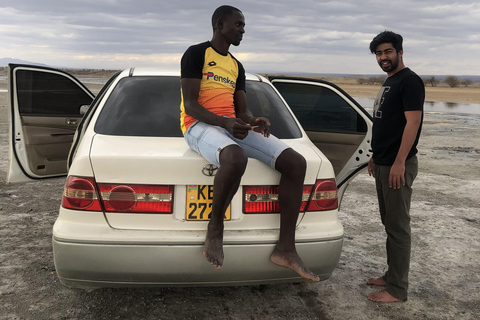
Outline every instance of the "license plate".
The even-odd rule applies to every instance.
[[[213,189],[213,185],[187,185],[186,206],[186,221],[206,221],[210,220],[211,211],[212,209]],[[231,205],[229,205],[225,213],[224,220],[231,220]]]

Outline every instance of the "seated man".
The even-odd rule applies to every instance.
[[[247,108],[245,94],[245,72],[241,63],[229,53],[230,45],[238,46],[243,38],[245,22],[242,11],[230,6],[220,6],[214,13],[212,18],[213,34],[212,40],[192,46],[186,51],[181,60],[181,82],[182,94],[181,117],[181,128],[189,146],[219,168],[214,179],[212,211],[204,246],[204,256],[215,268],[220,269],[224,259],[223,246],[224,214],[238,188],[249,157],[254,157],[280,172],[279,198],[281,210],[280,232],[279,241],[271,257],[271,261],[280,266],[291,268],[304,278],[319,282],[319,277],[310,271],[296,252],[295,243],[295,228],[302,199],[302,191],[306,169],[306,161],[300,154],[269,133],[269,121],[265,118],[255,118]]]

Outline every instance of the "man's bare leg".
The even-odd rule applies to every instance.
[[[393,302],[402,302],[402,301],[396,298],[391,295],[385,290],[381,290],[381,291],[371,293],[366,297],[370,300],[376,302],[388,303]]]
[[[381,286],[386,286],[388,285],[384,279],[382,278],[384,277],[379,277],[377,278],[371,278],[366,281],[367,286],[368,285]]]
[[[279,241],[271,257],[271,261],[276,265],[292,269],[304,278],[314,281],[319,281],[319,277],[308,269],[298,254],[295,247],[295,232],[296,224],[302,199],[303,186],[306,169],[306,161],[302,156],[292,149],[286,149],[278,158],[276,162],[276,168],[281,174],[279,190],[279,198],[281,209],[280,234]]]
[[[238,188],[246,167],[248,159],[244,151],[238,145],[231,145],[224,148],[220,154],[220,167],[217,172],[214,179],[214,183],[211,219],[208,225],[207,230],[203,253],[206,259],[217,269],[221,269],[224,258],[223,246],[224,216],[226,210]]]

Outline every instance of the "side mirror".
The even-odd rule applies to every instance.
[[[82,115],[86,114],[86,113],[88,110],[90,106],[91,105],[82,105],[81,107],[80,105],[79,113]]]

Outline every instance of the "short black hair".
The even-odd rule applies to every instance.
[[[396,50],[398,52],[402,50],[403,50],[403,37],[399,34],[393,33],[395,32],[385,30],[377,35],[378,36],[374,37],[370,44],[369,48],[371,52],[371,53],[375,53],[377,48],[380,44],[387,43],[392,43],[392,45]]]
[[[222,5],[215,10],[212,16],[212,26],[214,30],[216,25],[219,20],[223,21],[231,15],[232,15],[234,11],[242,12],[239,9],[229,5]]]

